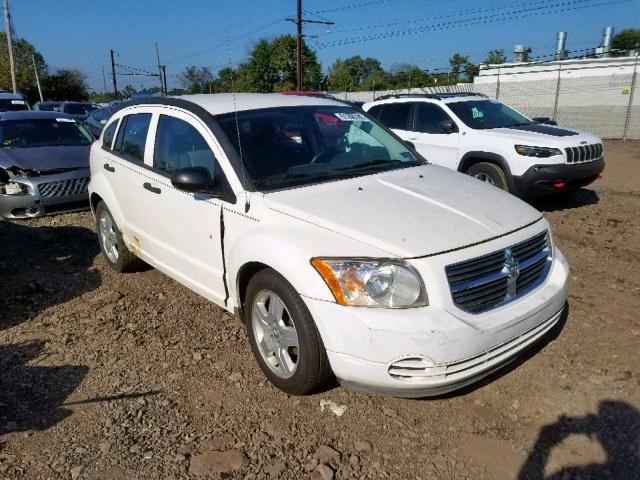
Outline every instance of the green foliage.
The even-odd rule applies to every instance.
[[[487,57],[482,63],[489,64],[500,64],[505,63],[507,59],[505,53],[503,49],[493,49],[488,52]]]
[[[385,85],[384,72],[379,60],[370,57],[364,58],[358,56],[354,56],[344,60],[338,59],[329,70],[327,81],[329,89],[334,90],[354,91],[379,89]]]
[[[86,75],[78,70],[74,69],[59,69],[53,74],[41,79],[45,100],[72,100],[83,101],[89,99],[88,88],[86,82]]]
[[[37,70],[41,81],[47,76],[47,66],[41,54],[36,50],[34,46],[24,39],[18,39],[14,41],[14,58],[18,91],[26,95],[32,102],[39,99],[33,64],[32,55],[34,56]],[[11,91],[12,87],[6,35],[4,32],[0,32],[0,90]]]
[[[186,68],[182,73],[178,75],[178,82],[189,94],[206,93],[211,93],[214,81],[214,76],[209,67],[198,67],[193,65]]]
[[[640,29],[636,29],[630,28],[621,31],[615,35],[612,41],[612,45],[613,49],[626,51],[640,48]]]

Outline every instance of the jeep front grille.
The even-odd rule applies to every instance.
[[[551,263],[551,248],[547,230],[529,239],[499,251],[459,263],[448,265],[445,269],[454,303],[462,310],[476,314],[492,309],[510,302],[534,289],[546,279]]]
[[[38,189],[42,198],[49,198],[82,194],[88,192],[89,177],[79,178],[64,180],[42,183],[38,185]]]
[[[575,163],[595,160],[601,158],[603,154],[603,148],[602,144],[598,143],[599,144],[583,145],[576,147],[569,147],[565,149],[568,163]]]

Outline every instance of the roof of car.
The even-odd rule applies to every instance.
[[[60,112],[48,111],[25,110],[21,111],[14,111],[0,112],[0,121],[5,120],[25,120],[47,118],[65,118],[73,120],[72,116]]]
[[[15,93],[7,92],[0,91],[0,99],[17,99],[24,100],[24,99],[23,95],[19,93]]]
[[[298,95],[284,95],[277,93],[270,94],[248,93],[226,93],[222,94],[209,94],[189,95],[174,97],[199,105],[213,115],[228,113],[238,111],[291,106],[338,106],[345,107],[344,103],[332,99]],[[144,99],[139,102],[144,103]]]
[[[401,101],[407,102],[410,101],[440,101],[444,103],[448,103],[464,101],[468,101],[487,100],[487,96],[479,93],[469,92],[461,92],[457,93],[426,94],[393,94],[380,96],[374,100],[374,102],[391,103]]]

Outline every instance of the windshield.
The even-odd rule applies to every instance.
[[[45,119],[6,120],[0,123],[0,141],[3,148],[21,148],[51,146],[79,146],[90,145],[93,140],[92,136],[81,126],[73,120],[66,118],[49,118]]]
[[[94,105],[90,104],[66,104],[64,108],[64,112],[69,114],[76,115],[83,115],[97,109]]]
[[[54,111],[58,108],[59,104],[55,103],[42,103],[38,104],[37,109],[40,111]]]
[[[464,101],[447,103],[447,105],[469,128],[478,129],[507,128],[517,126],[528,125],[534,122],[502,103],[494,100],[477,100],[475,101]]]
[[[230,113],[217,117],[222,127],[240,155],[249,174],[259,189],[272,189],[364,175],[391,169],[420,165],[425,162],[418,158],[385,129],[361,113],[347,106],[299,106],[238,112],[236,121],[236,114]]]
[[[29,108],[26,101],[17,99],[0,99],[0,112],[5,111],[19,111],[28,110]]]

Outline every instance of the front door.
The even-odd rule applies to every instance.
[[[211,134],[196,118],[182,111],[165,109],[155,116],[152,132],[155,139],[152,152],[146,159],[148,166],[152,167],[148,172],[149,189],[146,196],[147,211],[151,224],[150,228],[151,254],[157,268],[216,303],[222,304],[226,297],[223,278],[223,253],[221,245],[221,211],[223,201],[201,194],[195,194],[176,189],[171,183],[170,177],[175,170],[198,165],[207,168],[215,182],[223,182],[224,176],[212,148]]]

